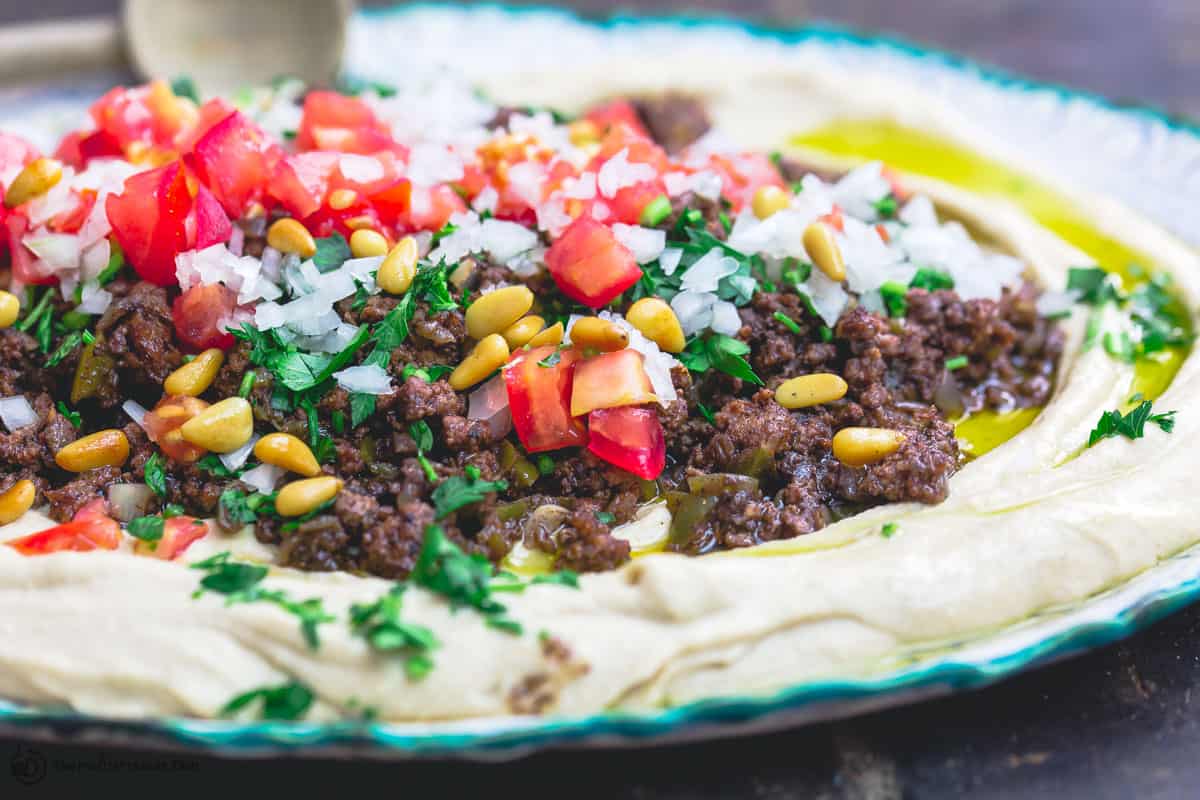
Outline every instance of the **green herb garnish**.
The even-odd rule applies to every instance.
[[[946,289],[954,289],[955,283],[949,273],[921,266],[917,271],[909,284],[909,288],[920,288],[931,292]]]
[[[479,554],[466,554],[446,537],[440,526],[432,525],[426,528],[423,546],[411,576],[413,582],[446,598],[453,608],[466,607],[473,608],[483,615],[490,626],[515,634],[521,634],[521,625],[507,616],[507,608],[492,596],[493,567],[486,557]]]
[[[320,273],[327,273],[340,268],[346,261],[352,258],[352,253],[346,239],[341,233],[335,232],[329,236],[316,239],[316,251],[312,258],[312,260]]]
[[[433,669],[432,651],[438,646],[438,641],[432,630],[424,626],[406,622],[401,619],[402,596],[406,586],[402,584],[396,584],[378,600],[370,604],[354,604],[350,610],[350,624],[354,633],[364,638],[375,651],[403,656],[405,669],[410,679],[419,681]]]
[[[144,480],[148,487],[160,498],[164,498],[167,494],[166,479],[164,461],[159,453],[155,452],[146,461],[144,467]]]
[[[968,365],[969,361],[967,355],[961,355],[944,360],[944,365],[946,370],[953,371],[960,369]]]
[[[704,338],[697,337],[688,344],[684,352],[679,355],[679,359],[684,366],[694,372],[705,372],[711,368],[757,385],[764,385],[762,379],[758,377],[744,357],[751,352],[749,345],[737,339],[721,334],[712,334]]]
[[[897,281],[887,281],[879,287],[880,294],[889,316],[894,317],[903,317],[907,311],[907,286]]]
[[[669,198],[664,195],[660,195],[644,207],[639,218],[639,224],[645,227],[655,227],[668,218],[671,212],[671,204]]]
[[[258,688],[239,695],[224,706],[221,712],[222,716],[229,716],[257,701],[261,701],[259,717],[265,720],[294,720],[302,718],[313,704],[314,696],[311,690],[303,684],[293,681],[278,686]]]
[[[881,531],[882,538],[891,538],[899,529],[899,524],[895,522],[888,522],[883,524]]]
[[[1089,436],[1088,448],[1104,439],[1122,436],[1133,441],[1144,436],[1147,422],[1155,424],[1165,433],[1170,433],[1174,430],[1176,410],[1155,414],[1151,414],[1152,402],[1144,399],[1140,404],[1123,416],[1119,410],[1105,411]]]
[[[57,401],[56,407],[59,413],[70,422],[71,425],[77,429],[81,428],[82,422],[81,414],[68,408],[64,401]]]
[[[782,324],[790,331],[794,334],[799,335],[803,334],[803,330],[798,323],[781,311],[778,311],[773,314],[774,319],[775,319]]]
[[[441,519],[460,508],[482,501],[489,493],[505,491],[509,486],[506,480],[488,481],[481,480],[480,470],[475,465],[467,465],[464,476],[453,476],[442,481],[432,493],[437,519]]]

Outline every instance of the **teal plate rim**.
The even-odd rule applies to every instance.
[[[711,698],[651,712],[605,712],[579,717],[525,717],[443,723],[408,724],[350,721],[323,723],[265,721],[253,723],[185,718],[134,720],[101,718],[60,708],[34,707],[0,700],[0,732],[46,738],[46,732],[99,730],[117,743],[126,740],[167,748],[206,749],[222,755],[247,757],[283,752],[318,755],[331,752],[371,758],[454,757],[494,760],[517,757],[543,748],[581,746],[639,746],[762,732],[855,714],[947,693],[983,687],[1035,667],[1117,641],[1200,598],[1200,544],[1171,557],[1121,585],[1074,605],[1075,610],[1101,605],[1102,598],[1110,597],[1117,606],[1064,626],[1060,625],[1015,647],[1000,647],[983,659],[915,658],[910,665],[866,679],[810,681],[767,694]],[[953,54],[884,35],[866,34],[820,23],[794,27],[760,24],[720,15],[615,15],[603,21],[588,20],[569,10],[537,5],[516,7],[487,3],[470,5],[471,12],[491,12],[516,17],[556,15],[568,23],[617,30],[623,27],[652,25],[730,30],[788,45],[810,42],[891,53],[1013,91],[1053,92],[1057,97],[1182,132],[1200,144],[1200,126],[1150,107],[1118,103],[1092,93],[1028,79]],[[378,18],[438,10],[467,11],[460,3],[418,3],[399,8],[360,10],[360,18]],[[1071,608],[1046,611],[1045,616],[1070,620]],[[1036,623],[1038,618],[1011,627],[1013,631]],[[1162,580],[1152,580],[1161,569]]]

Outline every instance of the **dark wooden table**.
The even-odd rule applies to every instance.
[[[549,753],[501,766],[442,763],[381,764],[275,759],[268,762],[225,762],[208,758],[171,760],[149,751],[74,744],[44,745],[0,738],[0,797],[20,798],[23,786],[11,780],[4,765],[44,761],[48,772],[30,791],[65,797],[68,790],[107,792],[134,774],[145,788],[180,785],[217,792],[264,791],[283,797],[289,790],[378,791],[425,798],[531,796],[665,798],[965,798],[1200,798],[1200,706],[1200,620],[1200,606],[1176,614],[1127,641],[981,691],[782,734],[663,749]],[[775,20],[793,20],[811,14],[847,25],[888,30],[1039,78],[1158,105],[1176,113],[1200,115],[1200,4],[1189,0],[920,0],[746,0],[718,2],[637,2],[624,4],[651,11],[691,8],[725,10]],[[43,0],[0,3],[0,22],[113,10],[116,0]],[[581,0],[568,4],[595,13],[615,7],[601,0]]]

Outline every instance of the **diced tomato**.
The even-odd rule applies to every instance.
[[[97,197],[97,192],[91,188],[72,193],[77,202],[75,206],[58,214],[48,222],[48,226],[52,231],[64,233],[75,233],[79,231],[91,213],[95,205]]]
[[[415,186],[410,187],[410,201],[407,215],[399,221],[407,231],[436,231],[442,228],[454,213],[458,213],[466,210],[465,202],[450,186],[442,184],[431,187]]]
[[[601,354],[583,360],[576,365],[571,398],[571,415],[577,417],[598,409],[641,404],[655,401],[656,397],[644,367],[644,358],[640,352],[628,348]]]
[[[239,111],[235,111],[217,123],[197,141],[192,155],[193,163],[198,179],[210,188],[228,214],[235,219],[241,217],[253,202],[261,202],[275,163],[281,156],[278,147],[272,144],[264,132]]]
[[[172,315],[179,340],[187,347],[197,352],[214,347],[226,350],[233,346],[235,339],[222,326],[231,318],[235,308],[237,297],[234,291],[219,283],[193,286],[176,298],[172,307]]]
[[[891,191],[896,200],[902,203],[909,198],[910,193],[904,185],[898,174],[890,167],[884,166],[881,171],[882,177],[887,180],[891,188]]]
[[[276,164],[270,180],[269,193],[281,202],[285,209],[298,218],[306,217],[318,211],[323,204],[329,189],[329,182],[337,168],[340,155],[332,152],[314,151],[289,155]]]
[[[138,554],[151,556],[164,560],[172,560],[182,555],[191,544],[208,534],[209,526],[205,521],[189,516],[176,516],[164,520],[163,535],[157,542],[138,541],[134,549]]]
[[[39,157],[40,153],[36,147],[22,137],[12,134],[0,132],[0,174],[13,173],[14,177],[18,167],[23,167]]]
[[[184,440],[178,429],[186,422],[208,407],[208,403],[198,398],[182,396],[166,396],[150,411],[143,416],[142,425],[148,437],[170,458],[183,463],[190,463],[197,460],[205,454],[205,450]]]
[[[618,123],[625,125],[641,137],[650,138],[650,134],[643,125],[641,119],[632,103],[626,100],[615,100],[590,109],[583,117],[596,124],[602,134]]]
[[[885,244],[890,242],[890,235],[884,225],[881,223],[875,225],[875,229],[880,238]]]
[[[834,202],[831,212],[820,216],[818,220],[832,227],[839,232],[844,232],[844,219],[843,212],[839,205]]]
[[[221,205],[214,195],[204,185],[198,185],[197,194],[194,200],[194,213],[188,217],[194,226],[193,234],[187,238],[194,243],[195,249],[203,249],[215,244],[228,241],[232,234],[233,226]]]
[[[545,258],[550,272],[561,291],[571,299],[593,308],[604,306],[640,279],[643,273],[630,250],[618,241],[609,227],[588,216],[583,216],[572,223],[547,251]]]
[[[133,175],[126,180],[121,194],[107,196],[106,211],[115,236],[129,262],[143,279],[164,286],[176,283],[174,257],[187,248],[186,219],[193,206],[181,162],[173,161],[165,166]]]
[[[22,241],[29,228],[28,218],[22,213],[11,211],[5,217],[6,237],[10,254],[12,276],[15,281],[25,285],[46,285],[55,283],[57,279],[52,273],[43,272],[39,267],[41,263],[31,251],[25,247]]]
[[[590,163],[590,169],[597,170],[605,162],[623,150],[627,151],[627,160],[631,163],[649,164],[658,174],[664,173],[671,166],[667,153],[649,137],[645,132],[623,124],[616,124],[611,127],[601,141],[599,150]]]
[[[168,85],[162,81],[155,81],[144,86],[130,88],[115,87],[90,106],[90,113],[98,129],[111,135],[123,149],[135,142],[171,149],[180,131],[194,123],[196,114],[195,108],[190,102],[175,96]]]
[[[589,437],[588,450],[603,460],[646,480],[656,479],[661,473],[665,465],[666,449],[664,431],[656,411],[647,407],[626,406],[617,408],[601,409],[589,413]]]
[[[70,521],[5,543],[24,555],[40,555],[65,551],[85,552],[100,549],[112,550],[118,547],[121,537],[120,525],[109,516],[108,501],[98,498],[84,505]]]
[[[398,225],[403,218],[407,215],[411,207],[412,191],[412,183],[407,179],[399,179],[393,184],[370,196],[369,200],[372,206],[378,213],[381,219],[391,225]]]
[[[123,151],[117,139],[107,131],[94,131],[90,132],[79,132],[68,135],[60,144],[55,156],[77,169],[83,169],[92,160],[98,158],[116,158],[123,157]]]
[[[330,91],[314,91],[306,94],[301,124],[296,137],[297,150],[332,150],[349,153],[369,154],[388,149],[403,155],[403,150],[392,137],[389,129],[362,100]]]
[[[666,194],[665,186],[659,178],[652,181],[645,181],[620,189],[607,204],[612,214],[610,222],[621,222],[627,224],[637,224],[645,207],[657,198]]]
[[[387,189],[398,182],[404,167],[394,153],[384,151],[368,155],[349,153],[339,154],[336,163],[336,168],[330,179],[330,189],[350,189],[363,196],[371,196]]]
[[[722,181],[721,194],[732,204],[734,211],[738,211],[746,204],[752,202],[755,193],[763,186],[770,185],[786,188],[786,184],[779,172],[765,155],[755,153],[732,156],[716,155],[711,156],[709,168],[721,175]]]
[[[544,367],[538,363],[551,356],[558,350],[554,345],[527,350],[518,350],[502,369],[514,428],[524,448],[531,453],[557,449],[570,446],[584,446],[587,442],[587,431],[582,421],[571,416],[570,405],[574,367],[579,355],[573,350],[561,351],[558,363]]]
[[[179,132],[175,140],[175,149],[183,155],[193,151],[197,143],[211,128],[237,110],[233,105],[221,98],[211,98],[200,107],[195,124]]]

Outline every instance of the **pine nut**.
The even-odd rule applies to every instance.
[[[240,397],[231,397],[211,405],[183,424],[179,429],[183,439],[192,444],[217,453],[229,453],[246,444],[253,433],[253,418],[251,406],[246,400]]]
[[[281,516],[294,517],[310,513],[336,496],[343,486],[343,482],[338,478],[330,476],[323,476],[293,481],[283,486],[276,496],[275,509]]]
[[[358,195],[354,190],[344,188],[335,190],[330,193],[327,201],[330,208],[334,210],[344,210],[357,203]]]
[[[32,507],[36,496],[36,488],[33,482],[27,479],[21,479],[0,495],[0,525],[5,525],[17,520]]]
[[[595,122],[585,119],[579,119],[568,124],[568,135],[572,144],[579,147],[600,141],[601,132]]]
[[[382,234],[375,230],[366,228],[353,231],[349,241],[349,245],[352,255],[356,258],[386,256],[389,250],[387,240]]]
[[[805,230],[802,237],[804,248],[813,264],[832,280],[839,283],[845,279],[846,275],[845,265],[843,257],[832,230],[822,222],[813,222]]]
[[[308,477],[315,477],[321,474],[320,465],[308,445],[294,435],[283,433],[270,433],[257,440],[253,453],[259,460]]]
[[[164,391],[169,395],[177,395],[195,397],[206,391],[215,379],[224,361],[224,352],[217,348],[211,348],[200,353],[191,361],[183,365],[170,374],[163,383]]]
[[[776,389],[776,400],[782,406],[789,409],[805,408],[835,401],[844,397],[848,389],[846,381],[838,375],[830,373],[818,373],[791,378],[783,383]]]
[[[569,331],[572,345],[579,350],[593,350],[603,352],[610,352],[623,349],[629,345],[629,337],[627,332],[612,322],[598,317],[583,317],[575,322]]]
[[[401,295],[407,291],[415,276],[418,257],[418,244],[413,236],[405,236],[393,247],[379,267],[376,277],[376,282],[380,289],[390,294]]]
[[[626,314],[626,321],[647,338],[655,342],[662,351],[670,353],[678,353],[684,351],[686,340],[679,319],[668,303],[658,297],[647,297],[639,300],[632,305]]]
[[[38,158],[30,163],[14,178],[5,194],[4,205],[10,209],[18,206],[49,191],[61,180],[63,172],[62,164],[58,160],[50,158]]]
[[[267,242],[269,246],[284,253],[295,254],[305,258],[311,258],[316,252],[316,243],[311,233],[298,221],[290,217],[277,220],[267,229]]]
[[[531,309],[534,299],[533,294],[526,286],[508,286],[493,291],[478,298],[466,310],[465,317],[468,333],[473,338],[481,340],[489,335],[498,333],[506,329],[527,313]]]
[[[756,217],[763,220],[790,206],[791,198],[788,192],[778,186],[772,184],[762,186],[755,192],[752,202],[752,210]]]
[[[551,345],[556,346],[562,342],[564,334],[564,327],[561,321],[541,331],[528,341],[525,346],[534,348]]]
[[[20,302],[16,295],[9,292],[0,290],[0,328],[5,328],[9,327],[15,323],[20,313]]]
[[[85,436],[66,445],[55,454],[56,463],[64,470],[77,473],[104,466],[118,466],[124,464],[128,458],[130,450],[129,442],[123,431],[116,429],[107,429]]]
[[[504,330],[502,334],[511,351],[516,349],[526,344],[543,329],[545,323],[542,317],[534,315],[530,315],[522,318]]]
[[[449,377],[449,383],[454,390],[462,391],[483,381],[508,360],[510,354],[508,346],[503,337],[497,333],[493,333],[480,340],[471,352],[455,369]]]
[[[350,230],[356,230],[370,228],[377,223],[370,215],[365,214],[345,219],[344,223]]]
[[[835,457],[844,464],[851,466],[863,466],[877,462],[896,452],[906,440],[904,434],[894,430],[882,428],[850,427],[837,431],[832,440],[832,450]]]

